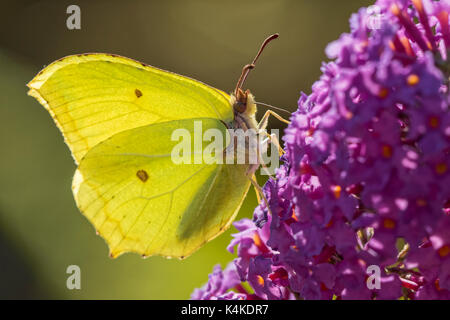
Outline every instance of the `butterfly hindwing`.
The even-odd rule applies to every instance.
[[[175,164],[171,158],[171,152],[178,142],[171,139],[173,131],[179,128],[185,129],[194,137],[194,121],[201,121],[203,130],[212,128],[219,130],[225,135],[226,129],[222,122],[216,119],[206,118],[179,120],[149,125],[124,131],[116,134],[92,148],[84,157],[74,177],[73,188],[76,201],[79,208],[109,245],[111,254],[115,257],[126,251],[133,251],[146,256],[158,255],[182,258],[188,256],[206,242],[217,236],[228,227],[235,217],[249,188],[250,183],[245,174],[248,165],[214,164]]]

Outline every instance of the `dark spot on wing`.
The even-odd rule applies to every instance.
[[[139,179],[143,182],[146,182],[147,181],[149,177],[147,172],[144,170],[138,170],[136,174]]]
[[[135,96],[136,94],[137,98],[140,98],[142,96],[142,92],[138,89],[135,89]]]

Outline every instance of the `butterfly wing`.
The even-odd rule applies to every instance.
[[[171,157],[172,149],[180,142],[172,141],[171,136],[175,129],[184,128],[194,140],[194,121],[201,121],[203,131],[213,128],[221,131],[225,138],[226,129],[222,122],[216,119],[185,119],[149,125],[120,132],[93,147],[83,158],[74,177],[73,188],[76,201],[79,208],[109,245],[111,257],[115,257],[127,251],[133,251],[146,256],[157,255],[182,258],[188,256],[205,243],[223,232],[233,221],[251,184],[245,174],[248,165],[212,164],[175,164]]]
[[[232,120],[233,114],[228,95],[221,91],[189,78],[155,68],[121,56],[104,54],[84,54],[65,57],[46,67],[28,84],[29,94],[37,99],[47,109],[62,132],[76,162],[79,163],[83,156],[96,144],[119,132],[150,124],[180,119],[203,117],[215,118],[228,122]]]

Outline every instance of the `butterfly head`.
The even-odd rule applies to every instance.
[[[233,109],[235,113],[244,114],[248,116],[250,116],[255,115],[256,111],[256,106],[255,99],[252,93],[248,89],[244,91],[240,88],[239,88],[234,92],[236,93],[231,94],[231,101],[230,101],[233,107]]]

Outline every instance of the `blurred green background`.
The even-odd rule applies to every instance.
[[[70,54],[89,52],[104,52],[118,54],[197,79],[228,92],[233,89],[243,65],[251,61],[264,37],[279,31],[281,37],[269,46],[250,75],[246,84],[260,101],[295,110],[300,91],[310,92],[311,85],[318,78],[326,44],[349,30],[348,17],[360,7],[370,5],[373,1],[291,0],[212,1],[208,0],[176,1],[3,1],[0,7],[0,290],[0,299],[22,298],[33,299],[187,299],[194,288],[202,285],[216,263],[224,265],[234,257],[224,249],[235,231],[234,227],[183,261],[152,257],[145,260],[134,254],[126,254],[114,260],[109,258],[107,246],[76,208],[71,191],[71,180],[75,165],[61,135],[47,112],[32,98],[26,95],[26,85],[40,69],[57,59]],[[72,3],[81,7],[81,30],[67,30],[66,25],[66,9]],[[66,267],[73,264],[81,267],[81,290],[67,290],[66,285]],[[251,216],[256,203],[254,192],[250,192],[238,218]],[[269,126],[283,129],[283,124],[274,120]]]

